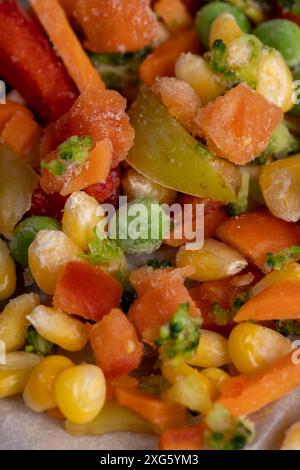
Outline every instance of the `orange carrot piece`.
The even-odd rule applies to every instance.
[[[74,11],[74,7],[77,0],[59,0],[59,4],[60,3],[62,7],[65,11],[68,17],[70,17],[73,15]]]
[[[80,92],[87,90],[91,91],[105,89],[105,85],[99,74],[93,66],[76,35],[72,29],[64,11],[58,0],[30,0],[31,5],[51,40],[58,56],[60,56],[66,67],[70,75],[76,84]]]
[[[110,399],[115,397],[115,392],[116,388],[137,388],[139,387],[139,383],[137,379],[128,375],[122,375],[124,376],[117,377],[113,379],[110,379],[106,381],[107,393],[107,399]]]
[[[160,436],[158,448],[161,450],[201,450],[203,447],[203,441],[204,435],[205,425],[201,424],[200,425],[190,426],[163,432]]]
[[[116,388],[115,392],[117,400],[120,405],[125,406],[136,413],[147,421],[155,425],[160,432],[161,432],[178,427],[184,426],[186,417],[184,408],[176,404],[170,404],[153,395],[147,394],[137,389]]]
[[[16,112],[12,118],[8,121],[3,130],[1,134],[1,139],[14,153],[20,157],[24,156],[26,152],[35,141],[39,135],[39,126],[32,117],[27,111],[20,110]]]
[[[184,3],[180,0],[159,0],[155,5],[154,9],[157,14],[164,22],[170,30],[177,30],[185,28],[190,27],[192,23],[192,18],[187,8]]]
[[[248,378],[242,375],[238,377],[231,378],[224,382],[221,388],[221,397],[216,401],[227,407],[233,416],[238,416],[247,415],[255,412],[286,395],[295,389],[300,386],[300,362],[294,363],[292,359],[300,355],[298,349],[275,362],[256,374]],[[233,394],[229,396],[230,384],[233,383]]]
[[[237,322],[252,320],[262,321],[269,320],[281,320],[300,319],[300,283],[296,281],[281,281],[268,287],[252,298],[242,306],[237,315],[235,316],[234,321]]]
[[[293,245],[300,244],[300,229],[296,224],[284,221],[275,217],[268,212],[264,210],[262,211],[254,212],[231,218],[219,226],[217,230],[217,236],[224,242],[230,245],[239,251],[247,258],[262,270],[266,261],[266,256],[268,252],[276,253]]]
[[[17,111],[22,111],[32,117],[33,117],[32,113],[29,110],[29,109],[22,105],[18,103],[11,101],[7,100],[5,104],[0,104],[0,133],[2,132],[4,128],[6,123],[12,118]]]
[[[140,70],[140,78],[146,85],[151,86],[157,76],[173,76],[176,61],[182,52],[187,52],[200,53],[201,51],[200,45],[197,34],[194,30],[190,29],[190,30],[181,31],[175,34],[169,39],[158,47],[155,51],[146,58],[141,65]]]

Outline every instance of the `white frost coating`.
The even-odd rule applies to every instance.
[[[51,269],[51,265],[54,268],[65,263],[70,260],[70,251],[74,254],[76,245],[61,231],[41,230],[37,235],[33,243],[34,254],[39,260],[42,268],[46,268]]]
[[[85,225],[89,224],[91,220],[93,220],[97,217],[99,209],[99,205],[97,201],[93,197],[82,191],[79,191],[72,194],[68,199],[65,205],[65,210],[70,210],[74,213],[76,210],[76,215],[78,219],[79,225]]]

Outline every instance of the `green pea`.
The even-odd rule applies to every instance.
[[[254,34],[266,45],[274,48],[278,50],[286,61],[289,66],[293,67],[300,63],[300,29],[298,25],[292,21],[281,19],[274,19],[261,24],[254,30]]]
[[[109,233],[111,238],[116,239],[117,244],[121,247],[126,254],[131,255],[138,255],[149,254],[159,249],[167,232],[169,219],[165,212],[158,203],[149,198],[139,198],[129,202],[127,206],[120,207],[116,213],[112,218],[109,225]]]
[[[33,216],[25,219],[17,225],[14,231],[12,240],[10,241],[9,246],[10,252],[12,256],[19,264],[25,268],[28,264],[28,249],[30,245],[33,241],[37,233],[42,230],[59,230],[60,226],[59,222],[54,219],[49,217],[39,216]]]
[[[245,14],[238,8],[232,5],[222,2],[215,1],[206,5],[198,11],[196,19],[196,29],[199,36],[201,40],[203,45],[207,48],[209,47],[209,37],[211,26],[214,21],[220,14],[224,13],[228,13],[234,16],[240,28],[246,33],[250,32],[250,24]]]

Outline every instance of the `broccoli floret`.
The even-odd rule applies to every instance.
[[[241,293],[233,302],[231,307],[232,315],[235,316],[240,309],[249,299],[250,296],[248,291],[245,292]]]
[[[276,331],[286,337],[291,336],[300,336],[300,327],[299,323],[295,320],[291,320],[283,321],[277,320],[279,321],[275,321],[275,327]]]
[[[247,212],[248,208],[249,191],[250,183],[250,174],[248,173],[243,173],[242,176],[242,181],[241,186],[238,193],[236,201],[234,203],[230,203],[227,207],[228,213],[230,216],[234,216]]]
[[[287,157],[289,154],[294,153],[300,150],[300,142],[289,130],[285,123],[281,123],[275,130],[272,135],[270,139],[269,144],[260,157],[256,158],[253,163],[260,165],[264,165],[269,158],[273,157],[277,159],[281,159]]]
[[[172,267],[172,263],[170,261],[166,260],[151,259],[147,261],[147,266],[151,267],[154,269],[162,269],[170,267]]]
[[[140,389],[146,393],[155,395],[159,395],[167,389],[170,385],[169,382],[163,377],[164,376],[151,374],[152,375],[147,376],[143,376],[139,378],[139,385]]]
[[[53,343],[42,337],[36,330],[33,326],[30,326],[27,331],[26,338],[25,352],[32,352],[37,354],[40,356],[45,356],[50,354],[54,352],[54,347]]]
[[[110,264],[119,260],[124,256],[122,249],[118,246],[116,242],[107,238],[105,239],[101,239],[98,237],[96,227],[94,230],[94,235],[93,239],[89,242],[89,254],[79,256],[92,264],[99,265]]]
[[[270,272],[274,270],[280,271],[283,270],[286,265],[291,262],[300,260],[300,246],[296,245],[291,246],[291,247],[284,249],[277,253],[267,253],[266,258],[265,268],[266,272]]]
[[[180,361],[182,359],[193,354],[197,349],[199,343],[201,322],[198,318],[191,317],[189,313],[189,303],[185,304],[181,304],[171,320],[160,328],[160,337],[155,341],[160,347],[160,355],[162,359],[168,361],[175,358]]]

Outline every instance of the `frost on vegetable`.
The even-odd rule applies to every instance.
[[[266,272],[270,272],[273,270],[282,271],[288,263],[295,261],[299,261],[300,257],[300,245],[294,245],[281,251],[277,253],[267,253],[266,257],[265,270]]]

